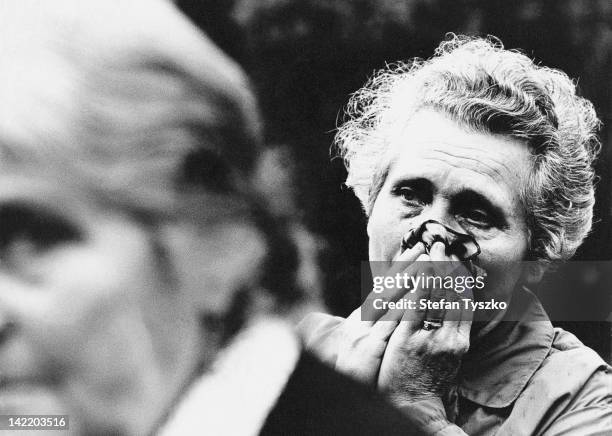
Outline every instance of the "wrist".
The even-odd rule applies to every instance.
[[[392,404],[399,408],[426,408],[429,410],[446,415],[444,404],[440,397],[433,395],[417,395],[410,397],[403,395],[387,395]]]
[[[428,397],[414,398],[409,399],[403,398],[390,398],[391,403],[395,406],[414,423],[418,429],[425,434],[432,435],[442,434],[448,427],[454,425],[448,420],[444,405],[441,398],[433,396]]]

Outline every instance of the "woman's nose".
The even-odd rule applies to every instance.
[[[10,338],[15,329],[15,324],[10,318],[8,314],[0,306],[0,347]]]
[[[474,238],[467,232],[463,228],[456,219],[455,215],[451,213],[450,205],[444,199],[436,200],[420,214],[417,218],[412,220],[409,233],[405,235],[402,240],[401,247],[402,251],[413,246],[420,241],[424,243],[427,251],[437,241],[442,242],[446,247],[447,254],[453,254],[462,259],[468,259],[472,258],[480,253],[480,247]]]
[[[425,244],[426,251],[428,252],[430,247],[438,240],[446,245],[450,244],[449,237],[449,232],[447,227],[439,221],[434,219],[427,219],[425,220],[419,220],[418,225],[411,228],[408,234],[403,237],[402,244],[402,251],[406,249],[411,248],[419,242],[421,242]]]
[[[36,307],[33,303],[36,299],[32,292],[25,292],[20,283],[12,279],[4,272],[0,270],[0,346],[2,346],[13,334],[19,325],[24,325],[24,316],[34,311]],[[31,296],[31,300],[26,298],[27,294]]]

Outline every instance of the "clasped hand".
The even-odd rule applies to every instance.
[[[345,373],[386,393],[393,403],[400,406],[422,400],[442,400],[456,383],[462,356],[467,352],[470,344],[470,332],[473,314],[463,300],[474,298],[469,288],[459,293],[451,289],[429,288],[421,284],[412,289],[401,288],[385,289],[382,293],[370,294],[364,303],[345,319],[319,314],[314,315],[302,323],[303,328],[311,330],[309,326],[318,323],[332,326],[321,338],[308,341],[322,355],[323,359]],[[448,255],[443,242],[434,242],[427,255],[422,242],[398,256],[386,276],[406,273],[412,275],[444,275],[449,273],[449,265],[453,265],[452,274],[470,274],[455,255]],[[383,309],[373,309],[371,303],[374,298],[390,302],[401,298],[414,301],[414,310],[389,309],[389,305],[383,305]],[[428,309],[417,303],[424,299],[431,301],[459,302],[448,309],[431,308],[441,305],[430,304]],[[435,320],[440,327],[428,330],[423,328],[425,320]]]

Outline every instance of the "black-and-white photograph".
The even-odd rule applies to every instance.
[[[601,0],[0,0],[0,431],[4,434],[207,436],[279,435],[574,436],[612,435],[612,1]]]

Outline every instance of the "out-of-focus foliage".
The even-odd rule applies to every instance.
[[[321,36],[323,33],[337,41],[346,40],[356,41],[365,39],[372,40],[384,40],[387,31],[390,27],[407,28],[414,28],[414,19],[415,9],[420,2],[416,0],[399,1],[385,0],[338,0],[334,1],[324,0],[307,0],[303,1],[283,0],[238,0],[234,8],[234,18],[241,25],[245,27],[257,26],[262,32],[259,40],[268,42]]]

